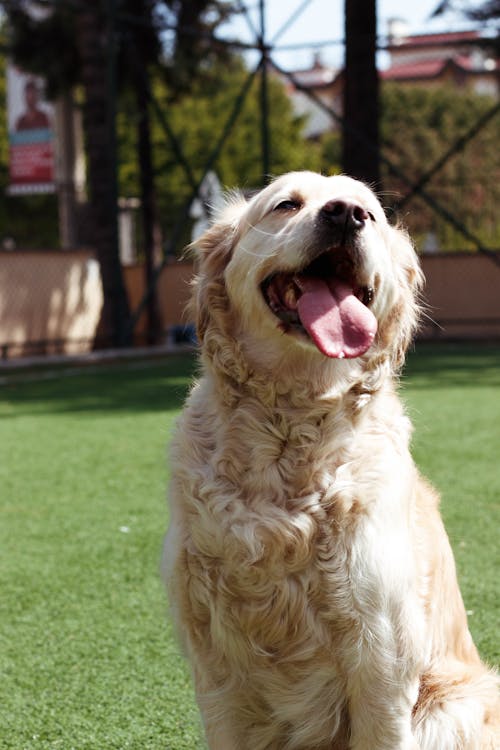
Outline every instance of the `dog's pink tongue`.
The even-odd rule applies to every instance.
[[[360,356],[371,346],[377,330],[377,322],[371,311],[354,295],[352,287],[345,283],[337,280],[332,281],[328,284],[321,279],[302,276],[298,281],[302,292],[297,307],[301,322],[320,351],[328,357],[337,358],[352,358]]]

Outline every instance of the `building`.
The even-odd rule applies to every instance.
[[[381,80],[424,86],[435,86],[450,84],[457,88],[497,97],[500,69],[498,58],[494,56],[493,47],[488,45],[488,41],[478,30],[418,35],[408,35],[404,24],[394,20],[390,25],[387,51],[390,59],[389,66],[381,72]]]
[[[409,35],[405,22],[394,19],[390,22],[387,48],[388,66],[380,70],[381,81],[401,84],[434,87],[450,84],[459,90],[498,97],[500,87],[500,63],[487,39],[477,30],[433,34]],[[315,54],[312,66],[306,70],[291,71],[291,77],[284,82],[293,101],[295,110],[299,114],[309,115],[304,134],[308,137],[313,138],[332,128],[332,117],[322,105],[341,116],[343,103],[343,70],[323,64],[319,54]]]
[[[332,129],[332,116],[328,110],[332,110],[341,115],[343,106],[342,99],[342,70],[323,64],[320,55],[316,52],[311,68],[290,72],[290,78],[286,77],[283,82],[293,103],[294,109],[297,114],[307,116],[304,132],[305,136],[312,139],[318,137],[324,132]]]

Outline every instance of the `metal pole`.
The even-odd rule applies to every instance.
[[[345,59],[344,82],[344,117],[342,137],[342,168],[346,173],[377,186],[380,180],[379,161],[378,96],[379,83],[376,65],[376,0],[345,0]],[[359,138],[358,132],[364,136]],[[366,142],[371,144],[368,148]]]
[[[260,18],[260,32],[259,45],[261,52],[261,87],[260,91],[261,99],[261,129],[262,151],[262,169],[264,182],[267,182],[270,176],[270,142],[269,119],[268,71],[268,52],[266,44],[265,5],[265,0],[259,0]]]
[[[57,162],[57,187],[59,218],[59,235],[61,247],[65,249],[76,249],[78,242],[76,212],[75,167],[76,151],[74,125],[74,105],[71,91],[61,95],[55,104],[55,119]]]

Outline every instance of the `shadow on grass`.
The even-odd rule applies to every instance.
[[[464,343],[438,343],[418,342],[413,352],[408,355],[403,374],[402,383],[417,389],[463,387],[493,388],[500,387],[500,344]]]
[[[85,370],[72,368],[40,372],[14,378],[0,387],[0,414],[5,416],[54,413],[72,413],[141,412],[179,409],[196,372],[197,365],[195,356],[190,354],[170,356],[160,360],[106,365]]]
[[[160,360],[107,365],[86,370],[71,369],[30,373],[28,380],[25,376],[15,377],[0,387],[0,416],[53,413],[86,413],[167,411],[180,409],[197,369],[196,357],[191,354],[171,355]],[[433,389],[468,386],[482,388],[500,386],[500,345],[418,343],[414,351],[409,355],[401,383],[415,389]]]

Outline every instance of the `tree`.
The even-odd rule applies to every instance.
[[[155,184],[151,150],[150,98],[149,67],[158,65],[161,54],[161,45],[158,33],[154,25],[156,4],[154,0],[143,0],[139,4],[133,0],[122,0],[120,8],[125,18],[115,25],[119,36],[118,50],[119,56],[120,85],[122,89],[129,87],[133,91],[137,115],[136,120],[136,149],[140,178],[140,190],[145,278],[146,288],[152,284],[156,259],[161,251],[155,239],[159,234],[155,231],[157,224]],[[156,296],[152,294],[148,297],[147,312],[147,331],[148,343],[155,343],[160,333],[159,317]]]
[[[113,19],[104,10],[102,0],[88,0],[78,13],[74,13],[72,7],[62,4],[45,18],[36,20],[20,5],[8,6],[11,54],[22,67],[46,78],[48,95],[54,97],[72,88],[77,82],[82,83],[84,91],[83,117],[87,156],[90,237],[99,260],[104,300],[99,334],[116,346],[122,346],[128,342],[128,302],[123,280],[119,256],[116,207],[115,148],[113,133],[113,96],[109,95],[109,87],[112,82],[114,58]]]
[[[233,57],[228,47],[218,42],[214,35],[220,25],[236,12],[237,3],[220,0],[167,0],[159,5],[158,14],[171,28],[166,49],[166,60],[167,81],[172,98],[176,98],[190,91],[196,78],[210,79],[214,66],[222,62],[227,62]]]
[[[491,50],[494,56],[498,56],[500,49],[500,0],[484,0],[480,3],[472,2],[472,0],[442,0],[433,12],[431,17],[438,17],[449,11],[457,12],[472,21],[486,27],[492,32],[496,32],[484,36],[481,40],[477,40],[476,44],[481,43],[485,49]],[[499,90],[500,88],[500,78],[499,80]]]
[[[112,345],[123,346],[130,343],[129,319],[129,306],[123,278],[119,254],[117,212],[116,140],[115,133],[114,55],[113,18],[103,16],[100,0],[87,0],[85,7],[78,15],[78,44],[81,68],[81,79],[85,93],[83,109],[83,119],[86,142],[90,213],[93,240],[100,266],[104,301],[101,324],[105,337],[111,336]]]
[[[342,165],[345,172],[375,185],[379,183],[379,169],[378,152],[379,148],[378,119],[378,75],[376,67],[376,0],[345,0],[345,55],[344,78],[344,111]]]
[[[160,238],[157,217],[157,203],[152,153],[150,110],[151,89],[150,80],[154,70],[161,71],[169,82],[172,100],[189,90],[203,62],[205,78],[210,60],[228,56],[225,48],[214,50],[213,33],[217,27],[232,11],[230,3],[222,3],[217,0],[196,0],[189,2],[146,0],[120,0],[117,29],[119,36],[119,67],[122,90],[128,87],[134,92],[137,127],[137,145],[141,206],[143,247],[146,289],[153,289],[147,299],[147,326],[148,343],[154,343],[160,333],[156,297],[153,284],[157,259],[161,255]],[[159,29],[162,25],[176,29],[170,32],[171,49],[168,62],[163,54],[164,43],[160,41]]]
[[[438,16],[448,11],[457,11],[474,21],[484,22],[485,21],[493,21],[500,18],[500,0],[484,0],[479,5],[468,0],[442,0],[431,15],[434,17]]]
[[[88,177],[91,217],[89,224],[93,229],[95,246],[100,263],[104,292],[103,320],[105,333],[112,330],[113,344],[120,345],[128,342],[128,309],[119,260],[116,220],[116,172],[114,114],[118,85],[131,86],[135,91],[138,113],[138,148],[141,176],[141,190],[147,276],[150,281],[153,270],[153,241],[152,228],[155,210],[148,107],[148,65],[159,65],[163,51],[158,24],[166,19],[174,30],[172,60],[169,67],[171,78],[175,78],[176,67],[187,59],[188,40],[204,39],[204,44],[192,43],[189,71],[191,76],[199,65],[217,19],[223,19],[231,4],[210,0],[192,0],[188,2],[144,0],[90,0],[84,4],[57,4],[46,19],[36,21],[17,4],[8,6],[11,35],[11,49],[16,60],[27,69],[46,76],[49,94],[55,95],[81,81],[84,89],[84,123],[88,160]],[[179,78],[178,90],[184,90],[189,83],[183,74]],[[154,318],[154,309],[151,305],[149,317]]]
[[[466,133],[474,129],[479,120],[492,110],[496,103],[492,98],[472,93],[457,93],[453,87],[430,88],[385,84],[382,90],[381,123],[382,144],[384,152],[401,171],[415,182],[447,152],[450,146]],[[500,243],[500,224],[497,207],[500,200],[500,156],[497,144],[498,111],[496,117],[470,139],[462,150],[457,151],[436,174],[426,188],[426,192],[436,198],[436,203],[444,206],[487,247],[497,247]],[[417,195],[405,209],[404,219],[417,242],[422,246],[430,231],[435,236],[441,249],[473,249],[472,244]],[[383,188],[397,199],[407,192],[409,186],[383,166]]]
[[[173,134],[188,163],[195,181],[200,179],[250,74],[239,57],[233,57],[229,62],[212,66],[210,79],[196,80],[190,93],[179,96],[172,104],[170,88],[160,75],[153,78],[153,92],[160,108],[166,113]],[[259,188],[262,183],[260,128],[261,115],[259,85],[256,77],[251,84],[241,110],[213,166],[222,184],[227,187],[240,186],[247,189]],[[304,118],[294,114],[291,102],[280,80],[271,75],[269,83],[270,112],[269,127],[271,144],[271,173],[276,174],[292,169],[320,169],[319,146],[303,139]],[[173,144],[158,119],[154,119],[152,131],[159,213],[166,233],[171,234],[184,205],[189,200],[192,188]],[[123,194],[136,195],[139,177],[133,157],[133,145],[128,124],[133,113],[133,102],[129,102],[130,109],[124,109],[118,117],[120,142],[120,181]],[[190,239],[189,225],[178,243],[178,250]]]

